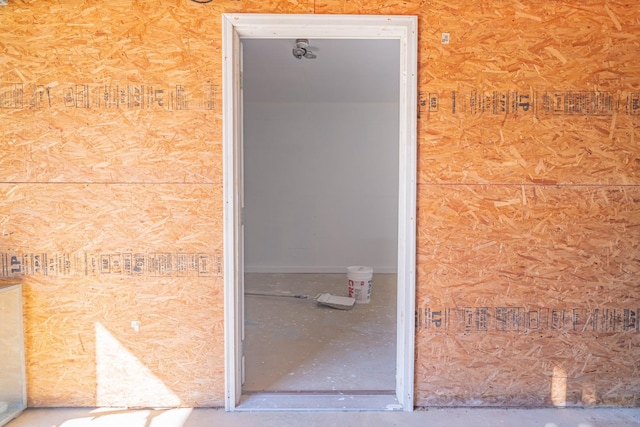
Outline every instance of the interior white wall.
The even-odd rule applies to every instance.
[[[377,272],[396,272],[397,258],[398,126],[398,102],[365,102],[333,103],[308,100],[304,102],[244,102],[245,202],[245,271],[253,272],[345,272],[348,265],[370,265]]]

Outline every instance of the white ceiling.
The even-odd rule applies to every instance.
[[[343,39],[309,39],[311,50],[317,55],[317,59],[295,58],[292,53],[295,43],[295,39],[243,39],[243,86],[245,102],[397,102],[399,97],[399,40]]]

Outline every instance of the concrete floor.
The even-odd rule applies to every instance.
[[[364,426],[385,427],[397,426],[408,427],[493,427],[499,426],[512,427],[631,427],[640,426],[640,409],[619,408],[615,409],[472,409],[467,408],[447,409],[432,408],[410,412],[240,412],[228,413],[220,409],[197,409],[185,408],[162,410],[92,409],[86,408],[62,409],[28,409],[18,418],[8,423],[6,427],[213,427],[300,427]]]
[[[313,298],[322,292],[347,297],[348,285],[346,274],[268,274],[254,273],[245,275],[245,361],[246,371],[243,392],[321,391],[326,392],[382,391],[395,395],[396,327],[396,274],[374,274],[370,304],[356,304],[351,310],[340,310],[318,304]],[[307,295],[308,299],[290,297],[294,295]]]

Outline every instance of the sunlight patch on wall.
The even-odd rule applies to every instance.
[[[593,406],[597,404],[597,393],[595,384],[590,382],[586,382],[582,387],[582,404],[588,406]]]
[[[566,372],[564,368],[560,366],[555,366],[553,370],[552,380],[551,387],[551,400],[554,406],[559,407],[566,407],[567,387],[567,376]]]
[[[181,404],[180,398],[176,395],[155,375],[128,350],[100,323],[96,323],[96,405],[107,407],[119,406],[132,407],[175,407]]]

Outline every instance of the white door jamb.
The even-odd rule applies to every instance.
[[[403,410],[413,411],[414,397],[415,291],[417,121],[417,20],[416,16],[326,15],[222,14],[223,128],[224,248],[224,316],[225,366],[225,410],[234,411],[241,397],[242,331],[243,324],[241,275],[243,266],[241,237],[242,169],[241,158],[242,140],[240,56],[240,38],[271,38],[398,39],[400,43],[399,157],[398,258],[396,397]]]

